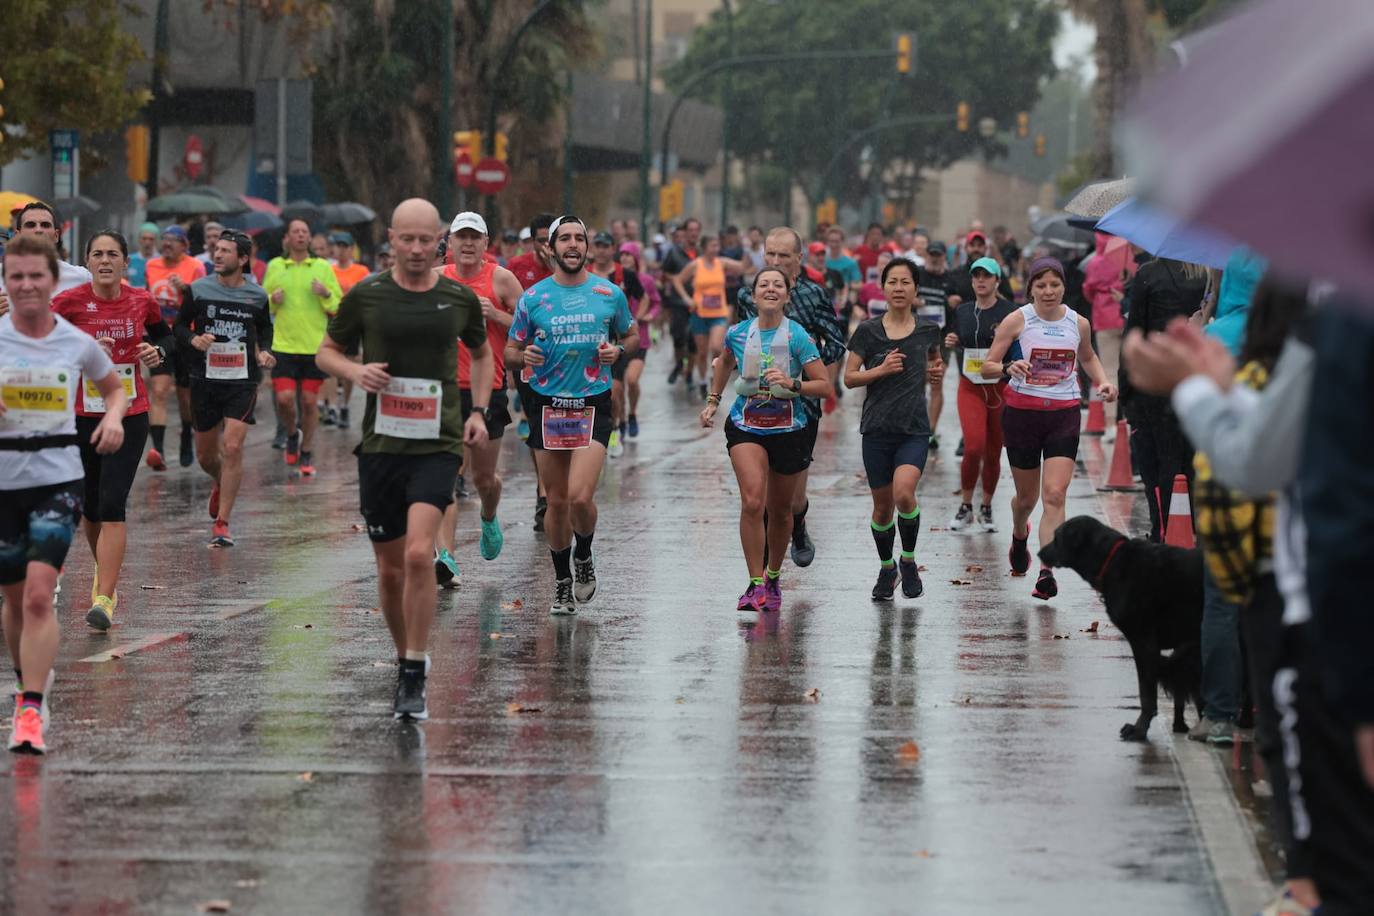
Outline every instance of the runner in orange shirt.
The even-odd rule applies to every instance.
[[[330,234],[329,239],[333,262],[332,266],[342,292],[346,295],[352,287],[370,274],[368,267],[354,260],[354,240],[349,232],[341,231]],[[320,405],[320,425],[334,425],[341,429],[349,428],[351,424],[349,406],[353,391],[353,383],[347,379],[331,379],[322,387]],[[360,354],[356,352],[347,355],[355,362],[360,362]],[[336,393],[341,393],[336,406],[334,405]]]

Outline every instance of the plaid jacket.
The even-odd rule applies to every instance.
[[[819,350],[823,362],[828,365],[844,360],[846,348],[845,328],[835,311],[831,294],[826,288],[802,275],[792,289],[785,315],[796,321],[810,333]],[[737,301],[740,320],[756,318],[757,312],[749,287],[739,289]],[[802,402],[812,422],[821,416],[821,403],[819,399],[802,397]]]

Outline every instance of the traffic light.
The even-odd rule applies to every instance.
[[[456,158],[459,151],[465,150],[471,162],[476,163],[483,159],[482,144],[482,132],[477,130],[461,130],[454,133],[454,153]]]
[[[835,198],[829,197],[816,206],[814,222],[818,225],[835,225],[837,221],[837,202]]]
[[[1017,114],[1017,136],[1023,139],[1029,136],[1030,126],[1030,116],[1029,112],[1023,111]]]
[[[957,106],[956,111],[956,127],[959,132],[967,132],[969,129],[969,123],[971,110],[969,104],[964,101],[960,101]]]
[[[504,162],[508,162],[508,144],[509,140],[508,135],[503,132],[498,131],[495,136],[494,147],[494,155],[497,160]]]
[[[1035,136],[1034,143],[1034,154],[1038,157],[1046,157],[1046,138],[1044,134],[1040,133]]]
[[[130,125],[125,132],[126,164],[126,174],[129,180],[137,184],[146,184],[148,177],[148,166],[150,135],[149,127],[142,125]]]
[[[683,183],[679,180],[675,179],[667,184],[660,187],[659,216],[661,222],[667,222],[675,219],[682,214],[684,207],[685,191]]]
[[[896,59],[896,71],[902,75],[910,75],[915,69],[915,38],[912,32],[901,32],[896,35],[895,41]]]

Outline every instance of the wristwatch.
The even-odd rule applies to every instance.
[[[790,389],[795,393],[800,393],[802,384],[801,380],[797,378],[792,379]]]
[[[472,406],[470,413],[480,413],[484,421],[490,421],[490,408],[486,407]]]

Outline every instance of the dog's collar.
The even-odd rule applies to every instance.
[[[1115,542],[1110,549],[1093,583],[1094,587],[1100,589],[1101,584],[1110,564],[1118,551],[1127,540],[1127,538],[1123,537]]]

